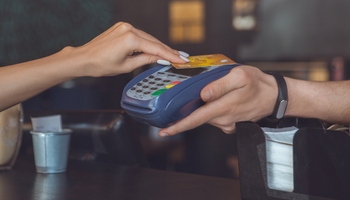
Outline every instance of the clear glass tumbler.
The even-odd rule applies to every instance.
[[[23,117],[23,113],[21,104],[18,104],[5,110],[0,112],[0,169],[10,169],[14,164],[16,160],[21,143],[22,135]]]

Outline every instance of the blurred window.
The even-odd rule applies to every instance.
[[[169,16],[170,24],[169,33],[170,41],[173,43],[200,43],[204,41],[205,37],[205,27],[204,23],[205,15],[205,5],[203,1],[199,0],[195,0],[193,1],[171,1],[169,5]]]
[[[253,30],[257,28],[257,19],[256,14],[258,0],[233,0],[233,9],[232,7],[233,16],[232,23],[233,27],[237,30],[244,31]]]

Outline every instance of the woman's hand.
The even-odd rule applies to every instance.
[[[80,77],[87,76],[97,77],[104,76],[112,76],[124,73],[130,72],[134,69],[143,65],[156,62],[160,59],[178,63],[185,63],[186,58],[179,55],[187,55],[183,52],[179,52],[172,49],[150,35],[135,28],[129,24],[121,22],[115,25],[83,46],[77,47],[67,47],[55,54],[39,59],[10,66],[5,66],[0,68],[0,111],[24,101],[49,88],[65,81]],[[142,52],[141,54],[133,55],[135,52]]]
[[[131,25],[123,22],[119,22],[112,27],[83,46],[75,48],[66,48],[67,51],[72,50],[72,53],[76,55],[81,55],[81,61],[83,63],[81,70],[82,74],[79,76],[92,76],[96,77],[103,76],[113,76],[118,74],[130,72],[136,68],[144,65],[157,62],[157,60],[166,60],[178,63],[184,63],[186,62],[179,52],[169,47],[150,35],[142,31],[135,28]],[[141,54],[133,55],[136,52],[142,52]]]
[[[221,129],[226,133],[233,133],[235,130],[235,123],[239,121],[257,121],[262,118],[272,114],[276,101],[278,93],[277,84],[273,76],[265,74],[257,68],[249,66],[242,66],[231,69],[231,72],[224,77],[209,84],[201,90],[201,98],[207,103],[196,110],[188,116],[170,127],[160,130],[159,134],[162,136],[174,135],[181,132],[194,128],[205,123],[211,124]]]

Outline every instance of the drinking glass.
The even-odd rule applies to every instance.
[[[5,110],[0,112],[0,169],[10,169],[14,164],[16,160],[17,156],[21,143],[22,136],[23,116],[23,112],[21,104],[16,105],[11,107]]]

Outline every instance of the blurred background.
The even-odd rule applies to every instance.
[[[147,1],[131,0],[0,0],[0,67],[39,58],[58,52],[66,46],[80,46],[91,40],[117,22],[124,21],[152,35],[173,48],[187,52],[191,55],[212,54],[221,53],[237,62],[255,66],[264,71],[280,71],[283,75],[304,80],[327,81],[349,79],[350,43],[350,0],[226,0],[151,0]],[[235,135],[226,135],[217,128],[206,125],[176,136],[164,139],[158,137],[157,128],[137,123],[125,116],[121,110],[120,103],[123,88],[134,76],[155,65],[149,65],[136,70],[131,73],[112,77],[93,78],[85,77],[65,82],[42,93],[23,103],[24,113],[28,116],[34,113],[74,113],[92,112],[88,123],[103,123],[96,119],[97,113],[116,112],[121,114],[132,125],[132,131],[140,142],[142,154],[146,157],[148,167],[160,169],[230,178],[238,178],[236,140]],[[73,158],[95,161],[98,153],[94,134],[86,130],[76,136],[71,145],[71,151],[78,149],[82,154]],[[30,152],[30,137],[24,137],[22,152]],[[81,114],[74,117],[83,119]]]

